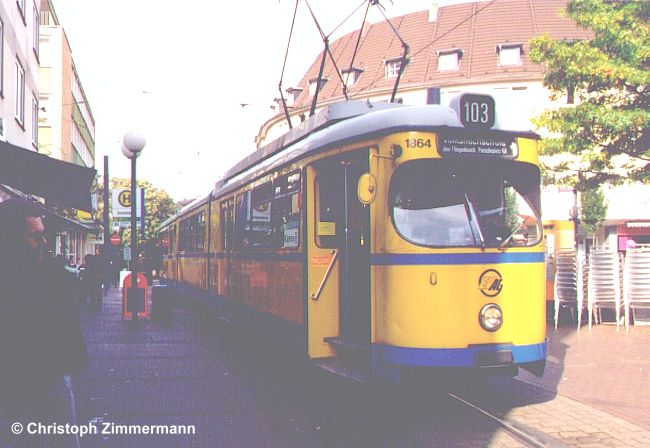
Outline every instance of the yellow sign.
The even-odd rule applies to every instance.
[[[317,231],[318,236],[332,236],[336,235],[336,223],[334,222],[318,222],[318,226]]]
[[[118,200],[119,204],[123,207],[130,207],[131,205],[131,192],[127,190],[122,190],[118,195]]]

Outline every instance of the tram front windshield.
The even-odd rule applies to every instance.
[[[542,237],[540,214],[540,172],[534,165],[503,160],[459,160],[427,159],[405,163],[396,169],[390,184],[390,203],[394,225],[398,233],[406,240],[414,244],[433,247],[477,247],[486,248],[522,246],[532,246],[538,244]]]

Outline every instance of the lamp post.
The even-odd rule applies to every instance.
[[[145,146],[145,137],[138,133],[133,131],[129,131],[123,136],[122,153],[131,160],[131,286],[127,292],[128,307],[132,314],[132,319],[137,320],[138,316],[138,312],[144,310],[144,300],[145,296],[144,291],[137,288],[138,271],[137,234],[136,199],[137,195],[136,188],[136,160]]]

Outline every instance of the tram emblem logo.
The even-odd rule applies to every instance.
[[[503,286],[503,279],[500,273],[494,269],[490,269],[485,271],[480,275],[479,280],[479,288],[482,294],[488,297],[494,297],[498,295],[501,291]]]

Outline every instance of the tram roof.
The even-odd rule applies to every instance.
[[[461,125],[454,111],[450,107],[438,105],[412,106],[384,103],[369,103],[365,101],[348,101],[332,106],[332,110],[315,120],[321,126],[315,126],[306,122],[306,134],[297,139],[281,138],[273,142],[269,146],[277,144],[271,148],[263,149],[249,156],[228,172],[215,186],[213,194],[224,193],[269,171],[313,153],[336,146],[405,130],[432,130],[436,127],[460,127]],[[280,146],[280,141],[291,142]]]
[[[307,137],[317,131],[344,120],[380,110],[397,108],[406,106],[400,104],[381,102],[373,103],[369,101],[349,100],[330,104],[311,117],[278,138],[243,159],[226,172],[221,180],[217,182],[216,188],[224,184],[230,179],[245,171],[249,168]]]
[[[346,101],[332,104],[289,132],[242,160],[225,173],[224,177],[216,183],[212,192],[206,196],[196,200],[162,223],[163,227],[203,204],[212,197],[226,193],[273,170],[313,153],[329,149],[338,145],[349,144],[392,133],[406,131],[431,131],[446,127],[463,128],[454,110],[448,106],[438,105],[405,105],[390,103],[362,101]],[[520,135],[537,136],[531,131],[517,131]],[[507,131],[498,122],[492,130]]]

